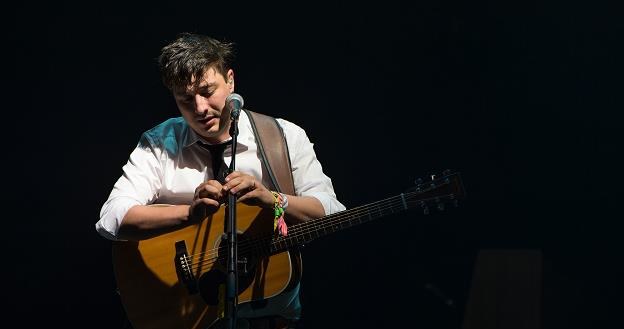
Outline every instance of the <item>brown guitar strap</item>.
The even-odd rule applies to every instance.
[[[273,185],[270,189],[291,195],[295,195],[295,190],[287,142],[281,127],[275,118],[247,110],[243,109],[249,118],[256,141],[260,159],[270,179],[270,183]],[[285,290],[288,291],[296,287],[301,278],[302,270],[302,263],[300,251],[296,249],[291,249],[289,253],[292,264],[292,279]],[[270,318],[255,319],[255,321],[271,320],[271,324],[252,323],[250,328],[270,328],[275,329],[286,328],[289,326],[274,321],[279,321],[282,317],[268,317]]]
[[[262,114],[244,109],[248,116],[251,123],[261,160],[268,174],[274,190],[288,194],[294,195],[295,191],[290,160],[287,143],[281,127],[275,118]]]

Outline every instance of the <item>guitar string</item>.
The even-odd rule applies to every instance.
[[[210,266],[214,264],[215,260],[219,258],[218,254],[222,249],[226,249],[226,247],[219,247],[216,253],[217,255],[216,257],[210,256],[191,263],[190,266],[191,270],[196,270],[202,267],[206,266]],[[259,239],[254,239],[253,243],[244,243],[249,241],[248,239],[239,246],[242,253],[246,253],[251,246],[251,249],[263,249],[261,248],[257,248],[258,246],[267,248],[270,254],[271,245],[275,246],[278,242],[274,241],[269,245],[264,245],[260,244],[261,240]],[[295,237],[302,237],[307,234],[310,235],[310,232],[317,232],[321,229],[313,229],[311,230],[307,230],[307,232],[299,232],[292,236],[290,235],[286,237],[279,237],[284,239],[282,240],[286,240],[289,236],[291,241]],[[388,205],[387,207],[378,209],[379,210],[384,210],[392,207]],[[193,256],[189,257],[190,259],[196,258],[194,254]],[[331,222],[336,222],[332,218]],[[355,215],[350,217],[356,217]],[[329,224],[324,226],[330,226]],[[253,248],[255,244],[255,248]]]
[[[315,220],[308,225],[294,226],[293,229],[294,234],[285,237],[281,236],[276,239],[269,244],[262,243],[271,238],[268,236],[244,241],[240,246],[242,253],[249,251],[249,248],[254,249],[266,249],[270,253],[272,247],[278,250],[280,245],[285,243],[288,248],[288,241],[292,242],[296,239],[295,243],[300,243],[299,237],[302,237],[305,243],[307,234],[312,241],[312,233],[316,233],[324,230],[326,234],[328,229],[332,229],[348,220],[350,221],[357,217],[362,218],[361,214],[365,212],[369,212],[369,220],[379,218],[371,216],[371,210],[382,211],[390,209],[392,210],[400,206],[400,211],[405,211],[402,200],[391,200],[397,199],[401,196],[396,196],[373,203],[378,204],[384,202],[388,203],[374,210],[373,204],[352,208],[349,214],[344,214],[340,216],[332,216],[331,219],[323,221],[322,218]],[[220,247],[215,250],[214,248],[210,251],[208,257],[200,259],[190,264],[191,268],[194,270],[205,265],[210,265],[214,264],[214,260],[218,259],[218,254],[226,247]],[[204,252],[193,255],[189,258],[194,259],[208,252]],[[425,202],[426,198],[419,201]],[[436,198],[442,198],[441,195]],[[216,257],[212,256],[216,253]]]
[[[373,208],[374,205],[378,205],[384,202],[387,202],[393,198],[397,197],[391,197],[386,199],[377,201],[366,205],[356,207],[351,209],[345,213],[338,213],[334,215],[325,216],[315,220],[318,222],[322,222],[323,225],[330,226],[330,224],[337,221],[342,222],[344,218],[348,218],[349,216],[354,217],[355,214],[360,214],[364,211],[371,212],[365,208]],[[313,224],[306,225],[307,222],[301,224],[295,225],[291,228],[291,232],[295,233],[287,236],[291,238],[301,236],[311,231],[297,232],[300,228],[308,226],[313,226]],[[190,254],[190,258],[201,256],[207,253],[212,253],[210,254],[218,253],[221,249],[225,249],[228,247],[219,247],[218,250],[212,249],[206,252],[199,253],[191,255]],[[271,237],[267,235],[264,237],[256,240],[268,239]],[[312,228],[312,232],[316,230],[316,228]],[[323,218],[330,218],[324,221]],[[242,242],[239,246],[243,245]]]
[[[328,230],[346,221],[342,219],[347,219],[350,221],[356,217],[363,217],[359,215],[365,211],[369,213],[369,220],[375,219],[370,214],[373,209],[373,203],[368,205],[356,207],[351,209],[348,214],[344,214],[340,216],[331,216],[331,219],[323,220],[322,218],[315,220],[308,225],[294,226],[292,232],[296,232],[286,237],[279,237],[272,241],[268,246],[270,252],[271,247],[279,248],[281,244],[286,243],[286,247],[289,247],[288,242],[297,239],[296,243],[300,243],[298,237],[303,237],[305,243],[305,235],[309,236],[312,241],[312,234],[324,230],[326,234]],[[203,257],[195,262],[192,262],[191,265],[195,265],[216,259],[221,251],[227,247],[220,247],[217,249],[212,249],[207,252],[198,253],[188,257],[192,259],[207,253],[209,257]],[[271,238],[268,235],[263,238],[258,238],[247,240],[241,244],[241,251],[246,252],[248,247],[267,247],[265,242]],[[378,211],[389,209],[394,209],[397,204],[393,198],[397,200],[398,196],[374,202],[378,204],[390,200],[395,203],[389,203],[382,208],[375,209]],[[419,200],[422,202],[436,198],[441,199],[449,196],[449,195]],[[399,205],[403,206],[402,199]],[[406,210],[401,207],[400,207],[400,211]],[[217,257],[212,257],[215,253]]]
[[[303,237],[305,243],[305,235],[312,237],[310,233],[315,233],[324,230],[325,232],[340,223],[344,223],[346,219],[350,221],[359,216],[364,212],[368,212],[370,220],[372,220],[371,214],[371,210],[381,211],[395,208],[397,204],[394,199],[398,199],[401,195],[378,201],[370,204],[353,208],[347,214],[343,214],[339,216],[335,216],[325,217],[330,219],[324,220],[320,218],[311,222],[307,225],[295,225],[291,231],[295,233],[284,237],[280,236],[270,243],[276,247],[280,244],[286,242],[288,248],[288,242],[297,239],[296,243],[300,243],[298,237]],[[208,253],[207,258],[201,257],[201,259],[191,264],[194,265],[200,262],[210,261],[215,259],[213,255],[221,252],[227,247],[219,247],[219,248],[192,255],[188,258],[197,258]],[[261,242],[272,238],[268,235],[264,237],[247,240],[240,245],[242,250],[246,251],[246,249],[251,242],[251,247],[258,246],[267,246]],[[436,198],[440,199],[450,196],[448,195],[419,200],[423,202]],[[389,202],[382,208],[374,209],[373,205],[379,206],[382,202]],[[399,205],[404,206],[401,199]],[[406,210],[402,206],[399,211]]]
[[[338,213],[335,215],[326,216],[324,221],[323,217],[313,220],[320,223],[325,226],[333,225],[336,222],[341,222],[345,219],[353,219],[353,217],[362,217],[358,215],[365,212],[370,212],[367,208],[373,208],[373,205],[377,205],[388,201],[394,197],[378,201],[370,204],[353,208],[345,214]],[[286,237],[280,237],[276,240],[280,239],[284,240],[289,239],[294,239],[303,236],[312,232],[320,231],[320,229],[316,227],[310,227],[310,229],[299,231],[308,226],[319,226],[315,225],[302,223],[304,225],[296,225],[291,228],[291,232],[294,232]],[[217,247],[219,248],[214,248],[209,251],[209,260],[214,259],[211,256],[219,253],[228,247]],[[238,246],[242,249],[248,246],[250,240],[245,240]],[[189,258],[193,259],[206,253],[206,252],[191,255]],[[259,242],[257,243],[251,243],[256,245],[262,240],[257,238],[253,240]],[[271,237],[267,235],[263,239],[268,239]],[[203,258],[201,261],[205,260],[207,258]],[[276,244],[277,240],[272,243]],[[383,209],[380,208],[378,211]],[[193,265],[197,263],[192,263]]]

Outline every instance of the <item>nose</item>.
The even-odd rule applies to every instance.
[[[208,111],[210,107],[207,98],[206,98],[199,94],[195,94],[195,113],[199,115],[205,115],[207,111]]]

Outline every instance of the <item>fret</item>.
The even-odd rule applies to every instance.
[[[377,206],[375,208],[375,214],[374,212],[375,216],[374,219],[380,218],[383,214],[382,215],[381,208]]]
[[[269,245],[269,254],[273,254],[277,252],[278,251],[277,242],[273,240],[272,239]],[[262,254],[262,250],[258,250],[258,253],[261,254]]]
[[[353,220],[355,219],[354,216],[348,216],[346,221],[345,221],[347,225],[346,228],[354,226]]]
[[[312,235],[312,234],[314,227],[313,222],[315,221],[310,221],[312,222],[308,225],[307,226],[304,234],[307,234],[308,236],[308,238],[303,240],[307,243],[313,240]],[[311,226],[313,227],[308,227]],[[304,236],[305,238],[305,235]]]
[[[279,247],[279,241],[276,239],[271,239],[271,243],[269,246],[269,253],[272,254],[276,253],[278,252],[280,248]]]
[[[300,240],[300,234],[296,234],[298,235],[295,235],[295,237],[297,244],[301,244],[302,240]]]
[[[363,222],[363,218],[361,217],[357,217],[357,224],[362,224]]]
[[[402,203],[404,210],[407,210],[408,208],[405,197],[404,193],[401,193],[400,195]]]
[[[317,225],[317,223],[318,225],[317,220],[312,220],[313,231],[315,235],[315,238],[318,238],[320,233],[319,234],[319,230]]]
[[[320,225],[323,226],[323,235],[327,235],[327,226],[325,225]],[[322,222],[321,224],[323,224]]]

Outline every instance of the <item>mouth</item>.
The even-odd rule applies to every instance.
[[[204,125],[208,125],[209,124],[214,120],[218,119],[218,117],[213,115],[210,115],[202,119],[198,119],[197,121]]]

